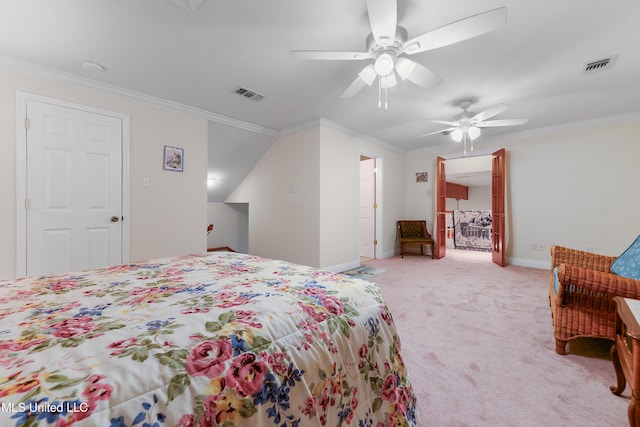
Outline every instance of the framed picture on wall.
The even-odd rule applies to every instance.
[[[428,172],[420,172],[416,173],[416,183],[424,183],[428,181]]]
[[[183,172],[184,164],[184,150],[181,148],[169,146],[164,145],[164,149],[163,164],[163,169],[171,171]]]

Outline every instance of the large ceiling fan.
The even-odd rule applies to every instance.
[[[457,104],[463,110],[462,113],[456,116],[453,121],[437,120],[429,120],[432,122],[449,126],[450,127],[418,136],[418,138],[440,133],[449,134],[454,141],[459,142],[464,141],[464,153],[466,156],[466,149],[467,141],[471,140],[471,150],[473,150],[473,141],[479,137],[482,128],[510,126],[522,125],[527,123],[530,119],[515,119],[487,120],[507,110],[510,106],[506,104],[499,104],[489,108],[476,114],[470,113],[468,110],[474,102],[470,100],[463,100]]]
[[[506,8],[502,7],[472,16],[446,25],[410,39],[406,29],[397,24],[397,0],[366,0],[371,31],[366,40],[367,52],[355,52],[312,50],[294,50],[290,52],[295,58],[317,60],[375,60],[365,67],[342,95],[343,98],[353,96],[366,86],[371,86],[377,78],[379,82],[379,100],[378,107],[382,107],[382,92],[384,89],[385,107],[387,107],[386,90],[397,85],[399,79],[408,80],[421,87],[429,89],[439,84],[443,81],[436,73],[408,58],[406,56],[435,49],[460,42],[495,30],[506,24]]]

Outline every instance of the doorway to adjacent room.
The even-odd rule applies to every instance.
[[[361,263],[363,263],[376,258],[376,249],[377,243],[376,234],[377,188],[376,178],[377,172],[377,158],[361,155],[360,158],[360,257]]]
[[[451,210],[459,214],[465,216],[465,223],[469,222],[463,234],[459,238],[470,240],[483,238],[486,242],[486,249],[490,252],[492,261],[500,266],[505,266],[505,180],[506,158],[505,150],[501,149],[488,155],[482,154],[473,157],[455,158],[446,159],[442,157],[437,158],[436,201],[436,222],[434,230],[436,236],[438,258],[444,257],[452,237],[458,237],[458,230],[450,226]],[[489,200],[483,205],[483,209],[464,211],[459,209],[458,204],[452,209],[449,191],[459,190],[463,193],[471,189],[464,183],[463,177],[470,179],[469,184],[474,179],[483,185],[486,179],[488,187],[484,193]],[[461,161],[473,161],[475,165],[467,165]],[[463,189],[455,188],[447,189],[457,185]],[[467,221],[469,217],[474,217],[472,222]],[[448,172],[450,167],[453,173]]]

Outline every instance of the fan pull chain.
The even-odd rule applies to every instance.
[[[385,87],[384,89],[385,97],[385,110],[389,109],[388,108],[388,88]]]
[[[467,154],[467,133],[465,130],[463,134],[464,152],[464,156],[468,155]]]
[[[378,108],[381,109],[382,107],[382,77],[378,78],[379,85],[378,89],[379,95]],[[387,110],[388,108],[388,88],[384,87],[384,109]]]

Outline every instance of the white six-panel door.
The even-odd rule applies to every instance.
[[[360,214],[361,240],[360,257],[375,258],[375,247],[374,243],[375,237],[375,210],[374,206],[376,201],[375,196],[375,159],[372,158],[360,161]]]
[[[50,274],[92,268],[122,263],[122,225],[123,215],[122,180],[123,124],[121,118],[27,99],[26,104],[26,233],[26,275]]]

